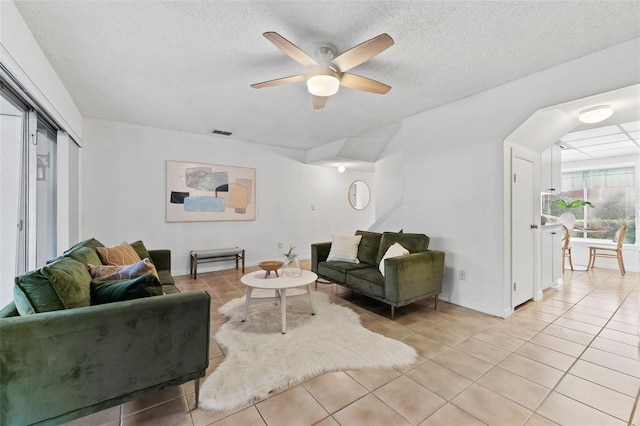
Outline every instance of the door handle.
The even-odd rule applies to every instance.
[[[532,229],[537,229],[538,227],[538,225],[536,224],[531,224],[530,227]]]

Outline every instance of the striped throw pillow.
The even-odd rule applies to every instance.
[[[357,257],[358,248],[362,235],[355,236],[335,236],[332,243],[329,255],[327,259],[328,262],[337,261],[355,263],[360,263]]]

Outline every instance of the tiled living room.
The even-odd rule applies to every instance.
[[[638,401],[640,394],[640,244],[635,235],[640,216],[640,2],[633,0],[542,0],[204,1],[1,0],[0,17],[0,424],[145,425],[572,425],[640,424]],[[356,253],[318,265],[318,253],[333,255],[329,245],[376,233],[379,245],[361,240]],[[300,280],[301,288],[265,276],[265,262],[284,263],[279,273]],[[219,252],[242,254],[242,262],[206,263]],[[601,259],[590,269],[593,245],[619,259]],[[561,242],[560,216],[574,217]],[[109,258],[127,247],[135,253],[113,261]],[[275,304],[257,302],[266,287]],[[563,269],[566,250],[573,250],[573,264]]]
[[[640,310],[638,303],[639,274],[629,271],[623,278],[617,270],[596,268],[588,272],[565,272],[565,282],[561,287],[545,291],[543,300],[522,305],[511,318],[505,320],[443,302],[433,311],[433,299],[398,310],[395,322],[389,319],[388,307],[333,284],[319,284],[318,290],[329,294],[334,303],[345,305],[356,311],[368,329],[405,342],[417,349],[419,357],[415,364],[400,370],[364,370],[327,373],[281,391],[239,410],[217,413],[192,408],[193,388],[189,383],[69,423],[75,425],[271,425],[482,425],[554,425],[610,425],[639,424],[640,358],[638,354]],[[227,319],[216,310],[229,300],[244,296],[245,288],[239,281],[241,274],[234,269],[202,274],[195,280],[188,276],[175,277],[182,291],[205,290],[212,295],[212,335]],[[212,340],[209,373],[224,359],[224,350]]]

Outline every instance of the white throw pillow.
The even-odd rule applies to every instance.
[[[332,242],[331,248],[327,260],[329,262],[334,261],[338,261],[354,263],[360,263],[357,257],[358,248],[362,235],[356,236],[335,236]]]
[[[385,273],[385,259],[399,256],[408,255],[409,251],[400,244],[396,243],[391,245],[386,252],[380,262],[379,267],[380,272],[384,277]]]

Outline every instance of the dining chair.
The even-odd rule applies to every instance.
[[[562,251],[562,271],[564,274],[565,268],[565,259],[568,258],[570,267],[573,272],[574,269],[572,259],[572,248],[570,245],[570,237],[568,228],[564,225],[562,225],[563,239],[562,237],[563,242]]]
[[[622,250],[623,241],[625,236],[627,226],[625,223],[616,234],[617,236],[617,245],[614,247],[589,246],[589,251],[590,255],[587,270],[593,269],[596,257],[613,258],[617,258],[618,263],[621,275],[625,276],[625,269],[623,261]]]

